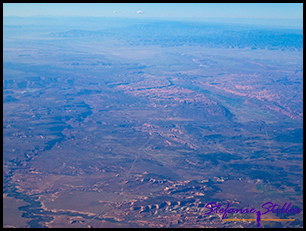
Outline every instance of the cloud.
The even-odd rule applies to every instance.
[[[137,11],[136,14],[143,14],[145,12],[141,11]]]

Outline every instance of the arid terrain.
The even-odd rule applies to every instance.
[[[289,203],[303,211],[303,30],[273,30],[224,25],[191,24],[179,22],[151,22],[135,23],[131,21],[122,22],[122,28],[114,22],[114,28],[101,20],[101,27],[85,22],[56,22],[47,28],[34,21],[20,21],[7,18],[4,22],[3,51],[3,227],[52,227],[61,228],[94,227],[258,227],[255,221],[223,221],[220,214],[204,214],[210,210],[204,206],[210,202],[229,203],[236,208],[252,207],[259,210],[263,204],[269,201],[281,205]],[[294,221],[261,221],[261,227],[303,227],[303,212],[296,214],[272,213],[261,216],[267,219],[294,219]]]

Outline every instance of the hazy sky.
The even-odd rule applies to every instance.
[[[303,19],[303,4],[289,3],[290,4],[282,3],[88,3],[90,4],[82,3],[3,3],[3,16],[34,16],[38,15],[67,16],[126,16],[139,15],[141,14],[147,17],[194,17],[198,18],[207,17],[256,18],[271,18],[294,19]]]
[[[3,16],[83,16],[106,17],[128,17],[151,18],[163,18],[172,19],[179,18],[204,20],[208,18],[238,19],[259,19],[272,20],[270,23],[274,20],[298,20],[302,21],[303,17],[303,3],[3,3]]]

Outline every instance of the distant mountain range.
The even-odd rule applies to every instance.
[[[133,45],[158,45],[166,47],[185,45],[197,45],[210,47],[241,48],[264,49],[295,49],[299,50],[303,49],[303,30],[289,29],[278,29],[258,27],[242,26],[236,26],[231,24],[187,22],[163,21],[165,22],[153,22],[145,24],[131,25],[120,28],[97,30],[70,30],[63,32],[50,33],[51,37],[80,38],[115,38]]]

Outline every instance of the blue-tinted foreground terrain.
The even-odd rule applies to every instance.
[[[3,30],[3,227],[10,227],[197,227],[258,227],[255,221],[223,221],[220,213],[205,214],[210,210],[204,206],[211,202],[229,204],[234,208],[253,208],[264,211],[261,206],[268,202],[282,206],[291,203],[291,207],[303,210],[303,30],[211,23],[103,18],[28,18],[4,17]],[[260,219],[296,219],[292,221],[261,221],[261,227],[303,227],[303,212],[298,214],[269,212]],[[251,214],[231,214],[228,218],[257,218]]]

